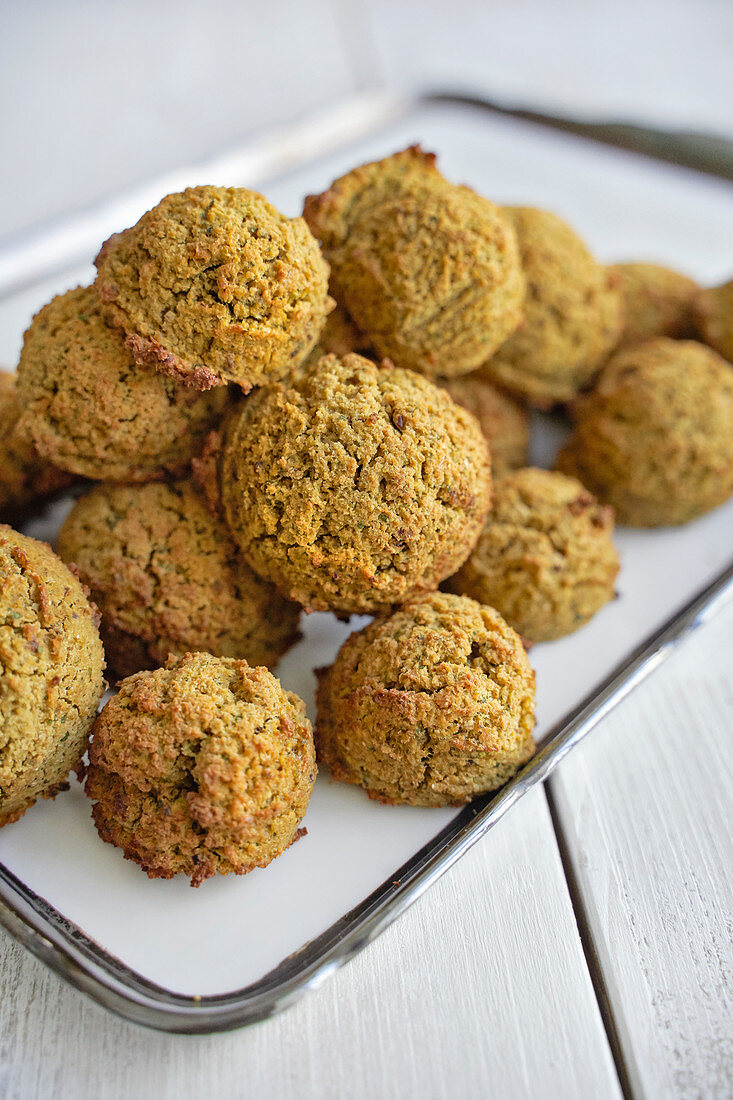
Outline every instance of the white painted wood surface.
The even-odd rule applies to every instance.
[[[550,785],[609,999],[634,1096],[643,1097],[727,1097],[733,1095],[733,791],[733,610],[727,610],[687,644],[645,686],[602,725],[588,745],[568,759]]]
[[[14,171],[3,173],[0,234],[80,204],[176,162],[190,159],[359,85],[435,77],[513,97],[518,90],[541,105],[614,108],[659,121],[672,118],[725,130],[733,68],[714,63],[730,34],[731,5],[711,0],[699,5],[650,3],[642,16],[630,0],[614,7],[615,30],[587,13],[599,4],[553,4],[550,33],[537,0],[522,0],[489,28],[487,11],[428,0],[420,8],[375,0],[367,11],[354,0],[260,6],[223,0],[214,17],[185,0],[120,5],[37,1],[5,11],[0,78],[4,151]],[[174,1096],[341,1097],[618,1097],[619,1089],[543,796],[529,797],[383,937],[322,988],[286,1014],[241,1033],[205,1039],[153,1035],[115,1020],[66,987],[1,933],[0,938],[0,1096],[4,1098]],[[595,734],[553,782],[554,799],[589,935],[593,976],[606,995],[632,1094],[645,1097],[731,1096],[731,1041],[730,812],[731,666],[733,610],[691,642]],[[501,25],[502,58],[491,52]]]

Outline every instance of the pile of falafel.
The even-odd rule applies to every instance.
[[[47,498],[72,487],[78,496],[58,536],[57,552],[3,524],[0,535],[0,825],[14,821],[40,797],[55,797],[75,768],[84,781],[97,831],[153,877],[189,876],[194,886],[210,876],[264,867],[298,838],[320,761],[336,779],[359,785],[375,800],[426,806],[457,805],[503,785],[533,753],[535,683],[526,648],[581,628],[612,598],[619,565],[613,522],[644,527],[684,523],[725,502],[733,489],[733,284],[705,291],[685,276],[646,262],[602,266],[567,223],[542,209],[502,207],[442,177],[432,156],[415,147],[351,171],[305,202],[303,218],[288,219],[258,193],[204,185],[170,196],[100,248],[95,283],[58,296],[39,311],[26,332],[17,374],[0,377],[0,514],[19,521]],[[302,702],[269,671],[296,640],[302,610],[375,617],[346,640],[331,667],[319,673],[315,734]],[[559,410],[573,425],[554,471],[528,466],[529,409]],[[106,668],[120,688],[100,711]]]

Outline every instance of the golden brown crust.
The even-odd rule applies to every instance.
[[[505,783],[534,752],[534,676],[520,639],[495,610],[465,598],[437,592],[414,599],[387,616],[383,616],[347,639],[330,669],[322,671],[318,685],[316,735],[318,757],[336,779],[363,786],[372,798],[388,802],[405,802],[417,805],[457,805]]]
[[[624,323],[618,344],[618,348],[658,337],[689,338],[695,335],[693,316],[693,303],[699,291],[698,285],[691,279],[675,271],[653,263],[634,262],[610,265],[608,271],[619,289],[623,303]]]
[[[212,370],[200,364],[192,367],[179,357],[173,354],[152,338],[147,338],[134,333],[126,335],[124,343],[137,364],[157,370],[184,384],[197,390],[206,391],[224,383]],[[124,326],[124,312],[112,309],[110,313],[120,326]],[[242,392],[247,392],[251,387],[242,383]]]
[[[729,362],[733,364],[733,279],[721,286],[701,290],[697,295],[694,306],[694,317],[696,326],[703,340]]]
[[[496,476],[508,470],[526,465],[528,459],[529,439],[529,419],[527,411],[519,402],[494,384],[480,370],[455,379],[441,379],[435,380],[449,393],[453,400],[475,416],[490,447],[493,471]]]
[[[304,216],[320,241],[331,267],[333,291],[380,357],[389,357],[397,365],[430,375],[455,376],[479,367],[509,335],[519,323],[524,288],[514,233],[499,207],[466,188],[450,184],[435,167],[435,157],[415,146],[385,159],[355,169],[334,182],[326,193],[305,199]]]
[[[127,332],[127,346],[138,362],[152,366],[193,387],[207,389],[227,381],[235,382],[245,390],[283,376],[305,358],[315,343],[332,304],[327,294],[328,268],[304,220],[284,218],[262,195],[244,189],[202,186],[167,196],[129,229],[110,238],[97,255],[97,288],[114,322]]]
[[[122,333],[108,323],[94,287],[77,288],[53,299],[37,314],[26,333],[18,371],[18,396],[26,408],[20,426],[29,433],[40,453],[62,468],[89,478],[144,482],[182,474],[200,449],[208,432],[218,423],[229,401],[226,389],[205,395],[177,384],[156,371],[136,364],[125,345]]]
[[[97,626],[98,616],[77,579],[47,546],[0,524],[0,745],[0,824],[15,820],[40,797],[52,797],[66,786],[67,775],[78,764],[87,747],[88,736],[103,689],[104,656]]]
[[[552,213],[528,207],[506,207],[505,212],[516,230],[527,289],[522,322],[517,330],[484,367],[489,377],[542,409],[571,400],[579,391],[589,385],[618,339],[623,320],[620,296],[613,277],[592,256],[582,241],[568,225]]]
[[[199,649],[221,656],[247,659],[251,664],[272,666],[297,638],[299,607],[279,596],[272,585],[258,578],[245,564],[223,521],[209,512],[202,494],[189,482],[157,483],[141,486],[101,485],[75,504],[58,536],[59,553],[66,562],[74,562],[102,612],[102,633],[109,666],[119,678],[161,664],[170,655]]]
[[[418,591],[432,589],[464,560],[476,539],[490,504],[490,462],[488,450],[476,420],[427,379],[384,363],[381,368],[358,355],[328,356],[289,388],[273,387],[250,396],[228,433],[221,465],[222,497],[228,522],[251,568],[308,609],[353,613],[384,609]]]
[[[613,506],[619,523],[643,527],[685,523],[724,502],[733,493],[733,370],[723,359],[699,343],[662,338],[625,349],[614,355],[605,368],[594,391],[577,405],[575,430],[558,457],[559,468],[581,480],[600,500]]]
[[[242,874],[267,865],[301,835],[300,824],[312,792],[316,771],[312,731],[301,699],[284,689],[265,668],[252,668],[245,662],[196,653],[169,660],[166,667],[127,678],[96,719],[85,790],[94,803],[93,817],[101,838],[119,847],[152,878],[170,878],[179,873],[190,877],[193,887],[215,874]]]
[[[449,589],[495,607],[526,642],[533,643],[558,638],[579,628],[614,596],[614,582],[619,570],[619,559],[612,540],[613,514],[611,509],[600,505],[580,482],[561,473],[526,467],[496,480],[493,508],[474,550],[459,572],[446,583]]]

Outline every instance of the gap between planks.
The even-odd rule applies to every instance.
[[[596,947],[589,918],[573,866],[568,843],[557,808],[550,784],[544,782],[543,787],[572,906],[575,914],[579,936],[591,982],[615,1066],[620,1088],[625,1100],[635,1100],[609,993]]]

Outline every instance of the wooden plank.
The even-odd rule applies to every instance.
[[[89,1003],[3,937],[0,970],[0,1094],[14,1097],[100,1097],[208,1095],[289,1098],[502,1096],[502,1100],[531,1096],[583,1100],[621,1097],[615,1071],[585,962],[543,791],[532,793],[394,926],[321,989],[281,1016],[233,1035],[202,1038],[157,1035],[125,1024]]]
[[[688,643],[567,762],[551,782],[552,795],[613,1015],[633,1092],[637,1097],[721,1097],[733,1095],[733,876],[733,809],[731,799],[733,780],[733,693],[730,674],[733,651],[733,609],[729,609]]]

